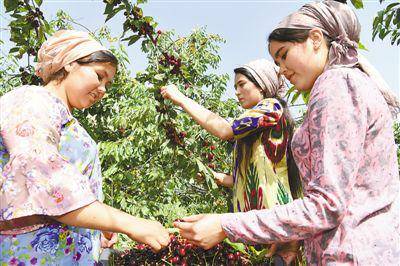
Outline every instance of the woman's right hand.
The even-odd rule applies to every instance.
[[[180,92],[176,85],[171,84],[171,85],[161,87],[160,92],[164,99],[168,99],[172,101],[175,105],[181,105],[182,101],[186,98],[186,96]]]
[[[137,220],[135,224],[129,231],[128,236],[135,241],[145,244],[149,245],[153,251],[157,252],[164,248],[168,246],[170,239],[168,231],[157,221],[148,220],[136,217]]]

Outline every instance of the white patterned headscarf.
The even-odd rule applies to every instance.
[[[277,97],[282,98],[285,94],[285,88],[283,80],[276,65],[273,63],[265,59],[259,59],[250,62],[239,67],[248,70],[255,79],[260,86],[262,90],[267,97]]]

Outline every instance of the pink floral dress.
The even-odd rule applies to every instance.
[[[64,104],[43,87],[31,86],[23,86],[8,93],[0,98],[1,121],[0,126],[0,261],[6,265],[95,265],[99,254],[100,233],[96,230],[73,227],[49,221],[46,216],[61,215],[87,205],[103,198],[101,184],[102,180],[97,145],[78,122],[70,113]],[[34,217],[42,217],[43,221],[31,226],[23,226],[23,220]],[[12,230],[4,231],[6,224],[15,226]]]
[[[224,214],[222,218],[222,225],[230,240],[252,243],[264,243],[283,242],[295,240],[304,240],[306,258],[309,265],[399,265],[400,258],[399,237],[399,172],[392,126],[393,122],[387,105],[372,80],[357,68],[339,68],[326,71],[318,78],[312,90],[307,112],[303,123],[293,137],[292,150],[302,178],[304,198],[266,210],[256,210],[245,213]]]

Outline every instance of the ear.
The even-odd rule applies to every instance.
[[[313,44],[313,48],[316,50],[318,50],[321,46],[322,45],[324,40],[324,36],[321,30],[322,29],[316,28],[312,28],[309,33],[309,37],[311,40]]]
[[[65,71],[69,73],[76,68],[77,63],[76,62],[72,62],[64,66]]]

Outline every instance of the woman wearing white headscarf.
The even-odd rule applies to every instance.
[[[258,59],[234,69],[236,95],[241,106],[245,109],[243,113],[230,122],[203,107],[184,95],[174,86],[165,87],[161,89],[162,95],[184,109],[200,125],[209,132],[223,140],[235,140],[233,156],[233,165],[232,174],[214,173],[218,183],[233,189],[232,207],[234,212],[246,212],[257,209],[267,209],[277,205],[289,203],[300,196],[301,190],[298,172],[290,152],[289,145],[293,132],[294,123],[289,113],[286,103],[282,99],[285,93],[285,88],[282,77],[273,63],[265,59]],[[289,244],[282,244],[278,250],[288,250],[295,258],[298,247],[296,241]],[[275,244],[271,249],[271,255],[277,246]]]
[[[184,222],[175,224],[181,231],[182,235],[205,247],[210,247],[228,236],[231,240],[255,243],[273,243],[277,241],[304,240],[305,254],[308,264],[313,265],[397,265],[400,260],[399,239],[399,174],[391,111],[395,114],[400,104],[369,63],[358,55],[357,46],[360,28],[356,15],[347,5],[333,1],[323,1],[307,4],[283,20],[269,36],[269,52],[280,67],[280,71],[298,90],[311,91],[307,112],[303,123],[293,136],[292,150],[302,178],[304,198],[267,210],[258,210],[244,213],[217,215],[202,215],[185,218]]]

